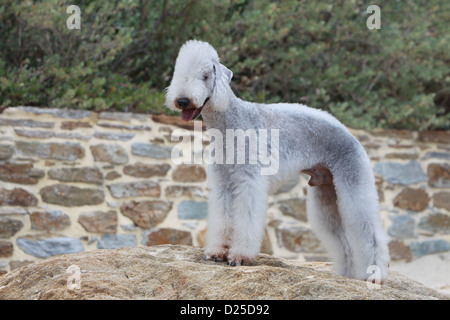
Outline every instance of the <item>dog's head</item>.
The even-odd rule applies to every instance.
[[[173,77],[170,85],[166,90],[166,106],[173,110],[179,109],[182,113],[182,119],[186,121],[195,120],[200,114],[204,108],[212,108],[218,111],[224,111],[229,105],[230,89],[229,84],[233,75],[232,72],[219,62],[219,58],[217,53],[211,45],[205,42],[194,40],[189,40],[181,48],[177,57]]]

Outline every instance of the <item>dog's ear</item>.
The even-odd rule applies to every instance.
[[[233,76],[233,72],[226,67],[222,64],[218,63],[213,63],[213,66],[216,78],[212,96],[212,103],[215,109],[219,111],[224,111],[228,107],[229,103],[229,95],[230,97],[229,89],[230,91],[229,84]]]
[[[227,68],[227,67],[222,64],[219,63],[219,67],[221,70],[224,77],[224,79],[228,84],[230,83],[233,76],[233,72]]]

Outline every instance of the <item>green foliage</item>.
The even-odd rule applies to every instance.
[[[270,1],[243,0],[237,1],[159,0],[76,1],[81,10],[81,30],[69,30],[66,26],[68,4],[63,0],[23,1],[4,0],[0,9],[0,106],[31,105],[99,110],[112,109],[139,112],[164,112],[164,89],[169,83],[178,49],[184,41],[194,38],[207,41],[217,48],[223,61],[234,73],[233,90],[244,99],[262,102],[297,102],[328,111],[353,128],[367,128],[450,129],[450,34],[447,29],[450,18],[450,3],[446,0],[381,2],[381,30],[369,30],[366,26],[368,3],[361,1]]]

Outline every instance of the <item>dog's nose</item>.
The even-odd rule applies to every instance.
[[[188,107],[189,107],[190,104],[190,100],[187,98],[179,98],[177,101],[178,106],[182,109],[184,109]]]

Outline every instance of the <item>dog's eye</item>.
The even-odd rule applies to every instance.
[[[203,81],[207,81],[209,77],[208,74],[204,74],[203,77]]]

